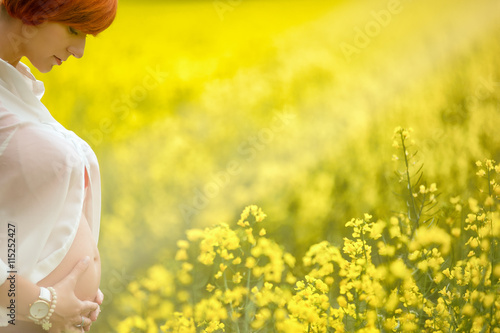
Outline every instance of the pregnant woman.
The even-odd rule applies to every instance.
[[[71,56],[78,58],[83,56],[87,34],[96,35],[111,24],[116,14],[117,0],[0,0],[0,332],[87,332],[99,314],[103,296],[99,289],[100,279],[100,259],[97,247],[100,219],[100,179],[96,156],[84,141],[56,121],[40,100],[44,92],[43,83],[35,79],[27,67],[19,61],[24,56],[42,73],[48,72],[56,65],[60,65]]]

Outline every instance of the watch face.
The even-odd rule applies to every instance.
[[[50,307],[48,303],[40,300],[37,300],[30,308],[30,314],[33,318],[37,319],[41,319],[45,317],[49,312]]]

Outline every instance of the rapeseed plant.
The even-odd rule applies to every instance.
[[[410,129],[396,128],[394,146],[398,151],[395,160],[403,163],[403,171],[396,173],[403,189],[404,212],[394,214],[387,220],[376,220],[369,214],[349,220],[344,226],[352,230],[350,237],[344,237],[342,248],[325,241],[311,245],[300,263],[280,245],[266,236],[264,221],[266,216],[260,208],[254,205],[245,208],[235,226],[222,223],[203,229],[187,230],[186,239],[178,241],[177,264],[168,268],[158,265],[151,268],[146,277],[129,285],[130,296],[138,300],[129,317],[118,324],[119,332],[149,332],[159,328],[165,332],[500,332],[500,262],[499,258],[500,218],[500,187],[498,183],[500,165],[491,160],[477,162],[477,175],[483,183],[475,198],[450,197],[446,202],[438,203],[437,184],[426,185]]]
[[[123,309],[145,307],[142,297],[119,303],[130,281],[147,276],[146,269],[158,263],[172,271],[177,282],[202,284],[203,274],[194,275],[187,265],[179,272],[165,258],[173,258],[177,250],[175,245],[188,229],[205,227],[223,221],[231,225],[236,211],[257,199],[273,221],[265,224],[266,236],[286,248],[296,259],[295,276],[301,281],[306,273],[301,258],[311,245],[327,239],[340,250],[351,228],[344,228],[345,222],[367,211],[375,217],[373,221],[404,233],[404,217],[395,216],[402,224],[397,230],[391,223],[392,210],[405,213],[407,207],[398,207],[389,197],[394,186],[387,186],[392,171],[384,157],[393,155],[385,141],[397,123],[411,124],[418,132],[420,157],[425,153],[426,190],[435,181],[440,192],[461,195],[457,203],[445,205],[444,194],[437,198],[441,209],[450,209],[438,226],[453,236],[449,257],[457,253],[470,236],[457,221],[465,221],[454,205],[462,205],[464,214],[469,211],[467,190],[476,187],[470,179],[478,170],[473,162],[484,155],[499,160],[500,145],[498,107],[500,99],[499,32],[500,10],[492,10],[499,2],[486,0],[472,2],[442,1],[405,1],[403,10],[363,52],[346,62],[338,43],[352,41],[354,27],[365,27],[371,11],[385,10],[389,1],[286,1],[246,1],[221,22],[210,1],[122,1],[116,22],[100,37],[88,41],[85,58],[69,62],[49,75],[35,73],[48,87],[43,101],[56,118],[87,141],[99,156],[103,184],[101,233],[99,243],[103,266],[102,284],[106,309],[92,328],[97,332],[113,332],[118,319],[134,314]],[[331,277],[330,295],[339,295],[340,269],[334,261]],[[272,118],[283,113],[295,115],[295,120],[276,124]],[[379,239],[370,243],[374,262],[379,265]],[[399,250],[390,242],[385,242],[387,254],[402,255],[405,246]],[[184,299],[192,294],[175,285],[175,298]],[[183,214],[185,206],[195,207],[194,214]],[[233,279],[245,281],[242,272]],[[262,138],[271,140],[264,146]]]

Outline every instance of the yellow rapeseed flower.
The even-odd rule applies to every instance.
[[[345,308],[347,308],[347,303],[348,305],[346,298],[344,296],[340,296],[338,297],[337,298],[337,303],[338,303],[340,307]]]
[[[411,273],[404,263],[401,259],[397,259],[391,263],[390,266],[390,271],[392,275],[398,278],[403,279],[404,279],[411,276]]]
[[[242,281],[243,277],[240,272],[236,272],[233,276],[232,280],[235,284],[239,284]]]
[[[496,278],[500,278],[500,264],[497,264],[493,269],[493,274]]]
[[[370,232],[370,238],[376,240],[382,237],[382,233],[386,226],[386,222],[381,220],[378,221],[372,225],[372,228]]]
[[[205,235],[203,230],[199,229],[191,229],[186,231],[186,235],[189,241],[195,242],[203,238],[204,236]]]
[[[177,243],[177,247],[180,249],[188,249],[189,247],[189,242],[185,240],[178,240]]]
[[[472,305],[469,303],[468,303],[464,305],[461,312],[463,313],[461,314],[471,317],[474,315],[475,311],[473,305]]]
[[[186,249],[180,249],[176,252],[175,259],[175,260],[180,261],[184,261],[189,259]]]
[[[232,262],[233,265],[239,265],[242,261],[241,257],[236,257]]]

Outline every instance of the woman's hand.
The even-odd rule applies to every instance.
[[[50,319],[52,326],[49,333],[75,333],[89,330],[93,320],[89,319],[90,314],[97,310],[99,306],[98,302],[82,301],[77,298],[74,291],[77,282],[79,278],[87,269],[91,258],[87,257],[78,262],[70,273],[62,280],[53,286],[57,295],[57,302],[54,313]]]
[[[96,321],[101,311],[100,306],[103,302],[104,298],[104,295],[100,289],[99,288],[96,296],[94,300],[98,305],[98,308],[90,313],[89,317],[92,322]],[[90,330],[90,325],[84,327],[84,331],[86,331],[86,332]]]

